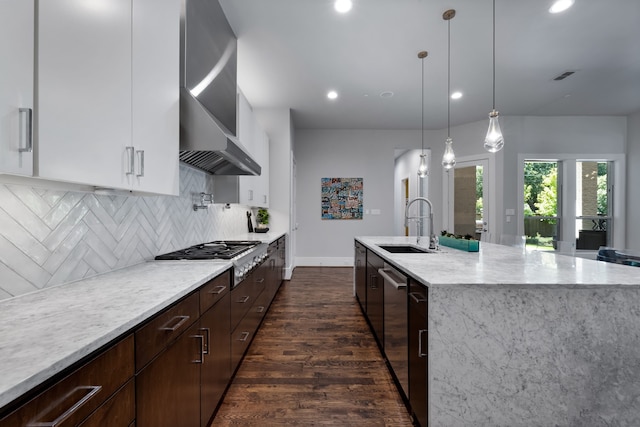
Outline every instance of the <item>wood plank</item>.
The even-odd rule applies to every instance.
[[[297,267],[290,282],[284,282],[235,377],[213,421],[212,426],[344,425],[355,426],[413,426],[412,422],[353,294],[353,269],[338,267]]]

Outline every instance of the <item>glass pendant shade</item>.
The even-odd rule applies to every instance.
[[[418,169],[418,175],[421,179],[422,178],[426,177],[428,174],[428,167],[426,158],[426,154],[421,154],[420,157],[420,161]]]
[[[504,144],[504,139],[501,130],[498,118],[499,118],[499,114],[495,109],[489,114],[489,118],[490,118],[488,131],[485,139],[484,146],[487,151],[495,153],[499,151],[503,148]]]
[[[442,165],[446,170],[450,169],[454,167],[456,163],[455,155],[452,146],[452,138],[448,137],[445,142],[445,149],[442,160]]]

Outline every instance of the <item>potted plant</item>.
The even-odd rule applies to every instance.
[[[269,230],[268,226],[269,220],[269,214],[268,210],[263,208],[259,208],[257,212],[256,218],[257,220],[257,226],[255,230],[255,232],[266,232]]]

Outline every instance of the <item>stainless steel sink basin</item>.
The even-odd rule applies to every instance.
[[[388,252],[393,253],[404,253],[408,254],[415,253],[434,253],[436,251],[424,248],[408,245],[379,245],[380,248]]]

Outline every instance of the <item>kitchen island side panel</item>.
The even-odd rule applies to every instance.
[[[640,426],[640,293],[634,288],[614,286],[582,288],[552,287],[521,287],[458,285],[429,288],[429,340],[430,426],[486,426]]]

